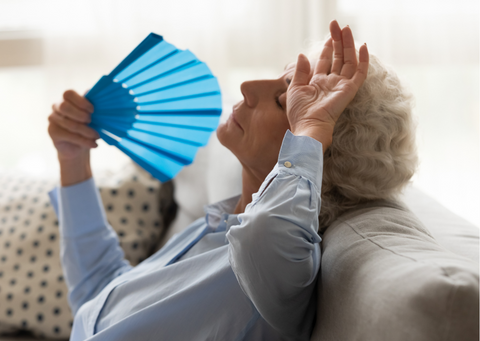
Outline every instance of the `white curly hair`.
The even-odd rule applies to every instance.
[[[397,199],[399,195],[417,170],[418,162],[415,134],[417,123],[412,116],[413,102],[413,95],[401,81],[392,68],[385,65],[374,55],[370,52],[369,67],[367,77],[354,98],[341,115],[335,125],[332,143],[324,154],[324,164],[321,197],[322,201],[319,219],[319,232],[323,233],[330,224],[344,212],[364,202],[379,199]],[[307,55],[311,61],[318,58],[323,47],[324,43],[311,47]]]

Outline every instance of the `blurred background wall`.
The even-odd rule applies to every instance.
[[[182,49],[188,48],[209,65],[219,79],[224,94],[225,116],[230,114],[231,105],[242,98],[239,88],[241,82],[250,79],[276,77],[299,52],[305,52],[310,43],[326,38],[329,20],[337,19],[342,27],[349,24],[358,43],[367,42],[370,51],[392,66],[416,96],[415,114],[418,121],[417,141],[421,160],[419,172],[414,176],[414,183],[453,211],[480,227],[480,139],[479,98],[479,0],[186,0],[0,0],[0,170],[18,170],[41,176],[58,172],[55,151],[47,135],[47,117],[52,103],[59,101],[65,89],[74,89],[82,93],[93,85],[101,75],[109,73],[149,32],[155,32]],[[101,144],[92,156],[95,169],[114,169],[129,160],[112,147]]]

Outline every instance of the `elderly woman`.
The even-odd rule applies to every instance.
[[[243,166],[241,195],[208,206],[205,218],[199,219],[173,238],[160,250],[134,268],[125,261],[116,235],[106,220],[90,169],[89,150],[96,146],[97,133],[87,126],[93,106],[74,91],[66,91],[63,103],[55,106],[50,118],[49,133],[57,150],[61,169],[61,186],[50,193],[60,219],[62,263],[69,290],[69,301],[74,317],[72,340],[308,340],[312,331],[317,303],[313,296],[321,257],[319,228],[324,229],[342,212],[363,201],[394,196],[413,174],[414,156],[409,99],[402,91],[397,79],[374,58],[373,73],[369,68],[369,55],[366,45],[361,45],[357,55],[351,30],[348,26],[342,29],[335,20],[330,25],[331,38],[326,41],[318,61],[311,62],[302,54],[276,79],[244,82],[241,87],[244,99],[235,106],[227,122],[218,126],[218,140],[235,155]]]

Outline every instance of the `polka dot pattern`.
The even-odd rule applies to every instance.
[[[31,332],[34,336],[58,339],[68,339],[71,331],[73,318],[67,301],[68,293],[60,262],[58,219],[49,201],[48,192],[57,185],[57,181],[33,179],[16,174],[0,174],[0,333],[11,333],[20,331]],[[109,223],[117,233],[126,258],[134,266],[148,257],[154,250],[163,231],[163,221],[160,216],[159,195],[160,183],[134,164],[129,164],[120,173],[96,175],[96,183],[99,189]]]

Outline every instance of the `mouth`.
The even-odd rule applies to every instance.
[[[239,124],[237,119],[236,118],[236,109],[238,108],[234,107],[232,112],[230,116],[233,121],[242,131],[244,130],[240,124]]]

